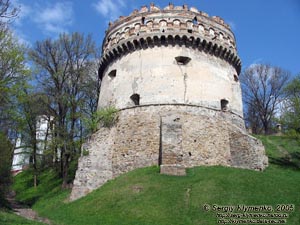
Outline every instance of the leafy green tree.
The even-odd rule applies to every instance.
[[[98,94],[92,96],[91,87],[97,87],[100,83],[94,78],[97,65],[96,55],[97,51],[95,45],[90,36],[85,37],[84,35],[77,33],[71,34],[61,34],[57,40],[49,39],[37,42],[29,54],[31,59],[37,67],[39,72],[37,79],[39,84],[40,91],[48,98],[43,100],[48,109],[48,114],[54,117],[54,124],[52,134],[52,142],[53,158],[59,165],[59,169],[63,182],[63,186],[67,186],[70,176],[69,170],[70,162],[77,160],[80,150],[85,128],[83,124],[83,119],[92,115],[91,110],[95,110],[96,106],[89,107],[96,104],[91,99],[91,97],[95,98]],[[56,157],[58,153],[60,157]]]
[[[39,124],[39,120],[43,118],[46,112],[44,105],[42,101],[43,95],[36,93],[33,89],[28,86],[23,87],[23,89],[20,89],[17,95],[18,106],[15,112],[15,120],[17,121],[18,129],[18,134],[21,135],[22,144],[21,148],[25,148],[30,159],[30,165],[32,168],[34,181],[33,184],[35,188],[38,183],[38,176],[40,169],[44,166],[43,159],[45,157],[42,157],[43,153],[46,149],[42,148],[47,140],[47,134],[45,140],[41,140],[38,136],[40,131],[38,126]]]
[[[16,121],[13,120],[14,113],[17,106],[16,101],[16,94],[18,91],[18,87],[26,80],[27,72],[25,65],[24,50],[13,37],[9,29],[9,24],[17,15],[18,9],[11,6],[10,0],[0,1],[0,178],[0,204],[3,203],[4,196],[9,187],[10,181],[10,173],[13,153],[14,141],[15,136],[12,135],[16,133]]]
[[[283,113],[281,117],[281,122],[285,130],[291,134],[293,136],[300,140],[300,75],[298,75],[290,82],[288,84],[285,88],[284,91],[286,97],[284,101],[283,102]]]
[[[10,126],[13,121],[10,120],[11,111],[13,106],[15,106],[14,99],[15,101],[15,95],[18,91],[20,85],[22,85],[26,80],[28,76],[28,71],[25,66],[24,48],[18,44],[9,31],[4,32],[0,32],[0,124],[2,128],[6,128],[3,131],[7,134]]]

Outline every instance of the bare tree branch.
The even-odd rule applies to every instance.
[[[266,65],[260,64],[262,65],[255,65],[248,68],[241,74],[240,79],[242,87],[243,93],[243,97],[246,107],[245,111],[247,115],[245,117],[249,124],[254,130],[259,131],[263,129],[266,134],[270,132],[271,124],[273,118],[278,106],[280,99],[283,95],[283,89],[289,80],[290,76],[290,73],[278,67],[274,67],[266,64]],[[258,121],[255,117],[259,117]]]

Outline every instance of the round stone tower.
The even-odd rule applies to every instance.
[[[117,119],[112,128],[100,128],[83,147],[89,154],[80,158],[73,189],[70,199],[75,199],[82,196],[120,174],[137,168],[154,165],[159,165],[162,173],[174,175],[184,175],[186,168],[203,165],[220,165],[261,170],[267,165],[267,160],[262,143],[246,133],[243,118],[241,91],[238,77],[241,69],[241,63],[237,53],[234,35],[227,24],[219,17],[215,16],[211,17],[193,7],[168,5],[163,10],[151,3],[150,7],[144,6],[127,17],[120,17],[115,23],[110,23],[103,42],[102,56],[99,71],[99,75],[102,80],[98,106],[99,110],[109,107],[118,108]]]

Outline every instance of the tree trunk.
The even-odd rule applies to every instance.
[[[34,174],[34,188],[38,187],[37,186],[37,174]]]
[[[265,121],[263,123],[264,130],[264,134],[267,135],[269,134],[269,123]]]
[[[37,168],[37,156],[36,158],[37,154],[37,142],[35,134],[36,133],[35,131],[33,138],[34,139],[33,142],[33,156],[32,154],[33,160],[33,166],[34,172],[33,170],[34,176],[34,182],[33,184],[36,189],[37,185],[37,171],[38,173]]]
[[[65,162],[63,164],[63,181],[62,188],[66,189],[67,187],[68,189],[68,176],[69,162],[70,154],[65,154],[64,158],[65,159],[61,161]]]

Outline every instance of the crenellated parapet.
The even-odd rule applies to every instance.
[[[149,8],[143,5],[140,10],[135,10],[128,16],[121,16],[117,21],[110,23],[103,42],[101,65],[99,71],[100,76],[111,61],[131,51],[157,46],[177,45],[189,47],[203,51],[221,58],[227,61],[234,66],[239,75],[241,68],[241,62],[237,54],[234,35],[230,29],[229,25],[225,23],[223,19],[217,16],[209,17],[207,13],[200,11],[193,7],[188,8],[188,5],[179,6],[175,6],[171,3],[163,10],[151,3]]]

